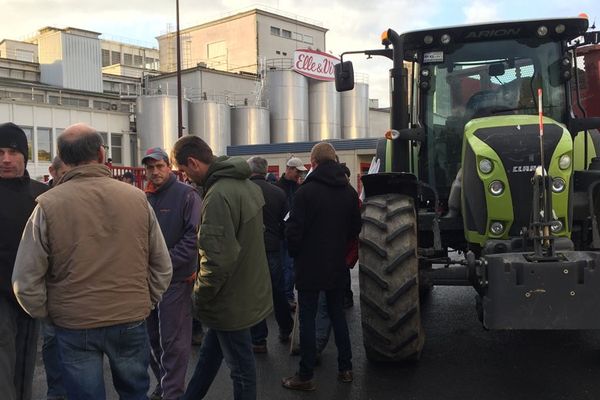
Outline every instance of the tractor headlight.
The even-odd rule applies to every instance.
[[[569,154],[564,154],[560,157],[559,162],[559,168],[563,170],[564,170],[568,169],[571,165],[571,158]]]
[[[489,188],[491,194],[497,196],[501,195],[504,191],[504,184],[500,181],[497,180],[490,183]]]
[[[480,171],[484,174],[489,174],[493,169],[493,165],[492,161],[486,158],[484,158],[479,161],[479,167]]]
[[[497,222],[493,222],[490,226],[490,232],[495,235],[501,235],[504,231],[505,228],[504,227],[503,223],[496,221]]]
[[[450,43],[451,39],[450,35],[448,34],[443,34],[440,40],[442,44],[446,45]]]
[[[566,185],[565,181],[561,178],[554,178],[552,182],[552,188],[553,192],[558,193],[563,192],[566,186]]]
[[[553,233],[557,233],[561,231],[563,228],[563,223],[559,220],[555,220],[553,221],[552,221],[550,226]]]
[[[548,29],[547,27],[542,25],[537,28],[537,35],[540,37],[545,37],[548,33]]]

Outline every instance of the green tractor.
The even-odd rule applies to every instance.
[[[390,70],[391,128],[379,142],[371,173],[362,177],[364,196],[359,264],[362,327],[367,358],[379,361],[418,360],[425,342],[419,303],[435,285],[472,286],[476,292],[476,312],[486,329],[600,329],[600,231],[600,157],[599,117],[588,117],[579,100],[579,87],[586,71],[577,61],[577,48],[598,42],[597,32],[588,32],[588,18],[572,18],[494,23],[418,31],[399,35],[391,29],[382,34],[382,49],[346,52],[336,68],[337,91],[352,90],[354,83],[352,63],[342,59],[349,54],[379,55],[391,59],[394,67]]]

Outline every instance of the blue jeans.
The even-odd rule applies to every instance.
[[[279,332],[280,336],[289,336],[293,328],[293,321],[288,303],[286,298],[280,252],[266,252],[269,267],[272,286],[272,293],[275,318],[279,327]],[[251,328],[252,340],[252,344],[259,345],[265,344],[268,334],[267,320],[263,320]]]
[[[328,311],[326,295],[325,291],[321,291],[319,294],[317,314],[315,323],[316,329],[316,349],[317,353],[321,353],[324,349],[328,343],[331,331],[331,322]]]
[[[209,328],[207,331],[200,349],[199,358],[195,370],[184,395],[180,400],[192,400],[201,399],[205,396],[220,368],[223,358],[231,371],[230,375],[233,381],[234,400],[256,400],[256,371],[254,355],[252,349],[251,337],[249,329],[238,331],[220,331]]]
[[[295,277],[294,268],[294,263],[293,259],[288,252],[287,241],[283,240],[281,248],[281,261],[284,278],[284,288],[287,299],[291,301],[295,301],[294,288]]]
[[[56,337],[62,362],[63,381],[69,400],[84,400],[105,399],[106,395],[104,386],[103,365],[104,354],[108,357],[114,386],[121,400],[147,400],[147,394],[149,387],[149,347],[145,321],[138,321],[130,323],[91,329],[70,329],[55,327]]]
[[[55,328],[50,322],[42,322],[42,329],[43,336],[42,355],[46,373],[47,387],[47,398],[50,399],[61,398],[66,397],[66,392],[63,383],[61,371],[61,363],[58,346],[55,333]]]
[[[302,380],[307,380],[312,379],[316,358],[316,348],[315,319],[317,312],[319,297],[319,291],[302,291],[301,289],[298,293],[298,298],[300,333],[300,352],[301,358],[299,368],[299,375]],[[328,311],[335,337],[335,341],[338,351],[338,371],[352,370],[352,365],[351,361],[352,355],[348,329],[343,308],[343,303],[344,289],[337,289],[325,291]]]

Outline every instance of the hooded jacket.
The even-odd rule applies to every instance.
[[[199,236],[200,269],[194,288],[194,308],[196,316],[209,328],[226,331],[236,331],[249,328],[261,321],[272,311],[272,291],[263,237],[263,221],[262,210],[264,199],[260,188],[249,180],[250,170],[244,159],[224,156],[215,159],[210,165],[203,183],[205,191]]]
[[[343,288],[347,274],[346,255],[349,241],[357,236],[361,227],[361,220],[357,194],[350,184],[341,166],[332,160],[318,165],[296,192],[292,209],[286,225],[286,235],[290,255],[294,258],[297,290],[330,290]]]
[[[14,299],[11,280],[16,256],[23,231],[28,219],[36,205],[36,197],[50,188],[44,184],[30,179],[28,172],[25,171],[24,176],[10,179],[0,178],[0,288],[0,295],[1,297]]]

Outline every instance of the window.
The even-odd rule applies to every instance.
[[[280,51],[276,51],[276,54],[279,55],[282,53]]]
[[[294,32],[292,36],[294,40],[299,41],[303,41],[303,35],[299,33],[295,32]]]
[[[135,166],[139,165],[138,164],[138,153],[137,136],[135,135],[130,135],[130,150],[131,164],[129,165]]]
[[[117,51],[111,51],[111,64],[120,64],[121,62],[121,53]]]
[[[110,108],[110,104],[112,103],[108,102],[95,100],[93,102],[93,108],[97,110],[109,110]]]
[[[31,127],[25,127],[21,126],[21,128],[25,133],[27,138],[28,148],[28,159],[30,160],[32,159],[33,149],[33,128]]]
[[[142,56],[138,55],[134,55],[134,66],[138,67],[142,67],[143,65],[143,60]]]
[[[45,161],[50,162],[52,159],[52,141],[51,128],[45,128],[37,127],[37,157],[38,161]]]
[[[280,28],[272,26],[271,25],[270,31],[272,35],[279,36],[281,35],[281,31]]]
[[[124,65],[128,65],[129,66],[133,65],[133,55],[131,54],[124,53],[123,57],[123,61]]]
[[[105,49],[103,49],[101,50],[102,54],[102,66],[105,67],[111,65],[110,60],[110,51]]]
[[[34,53],[31,51],[20,49],[16,49],[16,59],[21,61],[34,62]]]
[[[227,54],[227,48],[226,41],[218,41],[220,42],[209,43],[207,46],[207,51],[208,59],[212,59],[216,58],[225,57]]]
[[[113,163],[118,164],[122,164],[122,135],[116,134],[111,134],[111,156]]]
[[[312,46],[313,42],[313,37],[308,35],[303,35],[303,39],[304,43],[311,44]]]
[[[283,57],[284,56],[287,56],[287,52],[282,52]]]
[[[292,37],[292,32],[288,30],[282,30],[281,32],[281,36],[284,38],[291,39]]]

